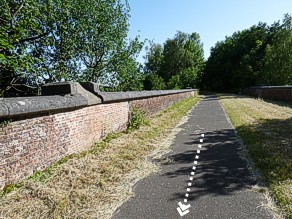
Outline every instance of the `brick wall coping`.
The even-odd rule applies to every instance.
[[[7,118],[24,115],[29,114],[39,113],[43,112],[44,113],[52,111],[60,111],[62,110],[76,108],[89,105],[87,99],[80,95],[74,94],[75,95],[55,96],[46,96],[28,97],[6,98],[0,99],[0,118]]]
[[[77,108],[104,103],[116,102],[160,96],[195,91],[199,91],[196,89],[172,90],[142,91],[116,92],[100,92],[97,84],[89,82],[84,82],[80,84],[75,82],[61,82],[59,83],[51,83],[47,84],[42,87],[42,96],[26,97],[22,97],[4,98],[0,99],[0,119],[4,119],[14,117],[18,117],[30,114],[53,113],[65,110],[70,110]]]
[[[151,97],[169,95],[173,94],[189,92],[194,91],[198,91],[198,89],[192,89],[172,90],[162,90],[142,91],[137,91],[117,92],[101,92],[98,87],[99,86],[95,83],[89,82],[81,82],[80,84],[87,90],[91,92],[97,96],[100,97],[103,103],[117,102],[130,100],[147,98]]]

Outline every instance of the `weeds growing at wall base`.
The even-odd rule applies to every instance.
[[[131,113],[130,118],[130,120],[128,126],[128,131],[132,131],[139,128],[143,125],[148,125],[149,123],[149,119],[147,117],[147,113],[138,108],[134,108]]]

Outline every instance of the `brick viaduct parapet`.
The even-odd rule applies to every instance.
[[[292,86],[255,86],[253,87],[247,88],[243,90],[243,93],[249,95],[260,98],[263,98],[276,100],[280,100],[292,103]]]
[[[36,171],[42,170],[55,162],[68,155],[88,149],[97,141],[103,138],[109,133],[125,130],[129,121],[129,117],[132,109],[137,107],[151,115],[152,115],[179,101],[198,94],[198,90],[194,89],[178,90],[150,91],[116,92],[100,92],[96,84],[89,82],[82,83],[68,82],[46,84],[42,89],[42,96],[32,97],[4,98],[0,99],[0,120],[13,120],[7,125],[0,126],[0,188],[8,184],[14,183],[31,175]]]

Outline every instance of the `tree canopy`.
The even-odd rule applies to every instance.
[[[199,34],[194,32],[190,34],[178,31],[173,38],[168,38],[162,46],[151,41],[146,53],[144,66],[136,61],[138,55],[143,47],[144,43],[140,41],[138,36],[133,39],[126,38],[129,30],[130,7],[127,0],[0,0],[0,96],[36,95],[39,86],[46,83],[70,80],[75,81],[89,81],[98,82],[104,90],[114,91],[164,89],[180,89],[188,87],[199,87],[204,90],[226,92],[237,92],[246,87],[262,84],[271,85],[283,85],[292,84],[292,19],[291,15],[286,14],[283,19],[269,26],[261,22],[247,29],[239,31],[219,42],[211,50],[210,56],[206,62],[203,56],[203,46]]]
[[[265,62],[264,69],[263,82],[269,85],[292,85],[292,17],[287,14],[284,17],[282,25],[279,26],[278,31],[275,31],[271,43],[267,45],[265,52]]]
[[[110,84],[114,80],[114,89],[121,89],[127,81],[139,74],[140,68],[136,60],[137,53],[142,49],[143,43],[139,41],[138,37],[132,40],[126,39],[129,28],[130,7],[127,0],[111,0],[107,1],[101,0],[19,0],[0,0],[0,80],[1,84],[0,92],[5,95],[10,95],[23,92],[27,93],[21,88],[34,86],[49,82],[69,80],[79,81],[84,80]],[[111,75],[111,81],[108,80],[107,75]]]
[[[210,56],[206,62],[206,67],[202,77],[201,88],[207,90],[225,92],[237,92],[246,87],[257,85],[281,85],[292,84],[292,67],[291,62],[292,46],[291,39],[292,35],[291,22],[292,18],[287,14],[284,18],[282,23],[277,22],[270,26],[265,23],[260,23],[251,27],[248,29],[236,32],[231,36],[226,38],[224,41],[217,42],[215,46],[211,48]]]
[[[197,83],[197,78],[202,72],[204,65],[203,50],[203,46],[200,40],[200,36],[196,33],[189,34],[181,32],[177,32],[173,39],[167,39],[163,46],[152,42],[146,56],[145,66],[144,70],[147,76],[144,84],[146,89],[161,89],[165,88],[172,89],[179,89],[189,87],[195,87]]]

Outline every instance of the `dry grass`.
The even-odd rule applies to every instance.
[[[267,102],[257,99],[250,98],[242,96],[230,95],[221,95],[220,100],[231,119],[233,124],[237,130],[238,135],[240,136],[247,148],[249,154],[253,160],[256,166],[260,171],[266,183],[283,214],[288,218],[292,219],[292,110],[291,108]]]
[[[124,202],[133,196],[132,189],[135,183],[140,179],[160,169],[151,162],[151,158],[158,158],[169,151],[170,145],[177,131],[176,125],[182,119],[195,103],[198,102],[199,98],[191,98],[176,104],[164,112],[150,119],[149,125],[132,132],[120,134],[118,138],[111,137],[104,141],[99,143],[89,151],[64,159],[56,165],[54,165],[43,172],[36,174],[31,178],[20,183],[18,188],[4,195],[0,200],[0,218],[83,218],[110,218],[115,210]]]

